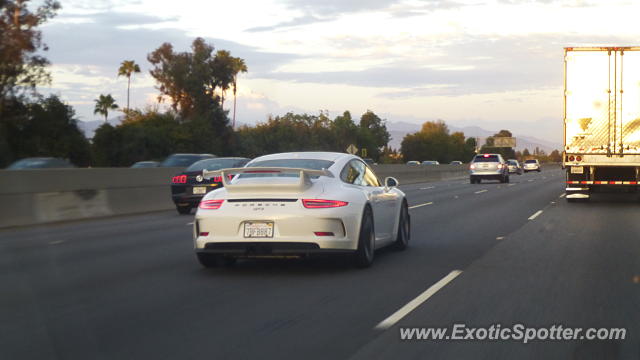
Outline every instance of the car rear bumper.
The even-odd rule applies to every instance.
[[[489,171],[472,171],[470,172],[470,176],[476,177],[495,176],[503,176],[504,174],[505,173],[501,170],[493,170]]]
[[[362,213],[353,210],[351,205],[339,208],[319,209],[304,209],[299,201],[279,203],[275,202],[271,203],[267,201],[263,203],[225,203],[226,209],[214,210],[205,210],[199,209],[194,222],[194,246],[197,251],[214,249],[218,251],[217,247],[232,246],[214,244],[234,244],[240,248],[247,247],[251,248],[253,243],[277,243],[275,250],[286,248],[287,244],[311,244],[321,250],[356,250]],[[273,223],[272,237],[258,238],[246,238],[244,232],[245,224],[249,222],[268,222]],[[321,232],[334,234],[326,236],[316,235]]]
[[[179,206],[197,206],[201,200],[204,196],[205,195],[191,195],[182,194],[178,195],[172,195],[172,199],[175,204]]]
[[[240,257],[303,256],[325,254],[347,254],[351,253],[356,249],[322,248],[319,244],[312,242],[292,242],[255,241],[251,242],[222,242],[206,243],[203,249],[196,249],[196,252],[203,253],[209,253]]]

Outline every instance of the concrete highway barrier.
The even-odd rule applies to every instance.
[[[174,207],[170,194],[170,178],[182,170],[178,168],[92,168],[90,169],[64,169],[0,171],[0,228],[34,224],[154,211],[170,209]]]
[[[79,168],[77,169],[59,169],[8,171],[0,170],[0,228],[91,218],[174,209],[170,194],[170,178],[182,170],[178,168]],[[468,165],[407,166],[401,163],[391,165],[373,165],[374,170],[381,180],[388,176],[394,176],[401,184],[408,184],[468,177]]]

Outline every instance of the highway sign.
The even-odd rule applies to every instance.
[[[494,137],[494,147],[506,147],[515,148],[516,146],[516,138],[514,137]]]
[[[353,155],[357,153],[359,149],[353,144],[351,144],[347,147],[346,152]]]

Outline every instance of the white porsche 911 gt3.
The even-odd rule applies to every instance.
[[[350,254],[357,265],[364,267],[372,265],[375,249],[391,244],[400,249],[405,249],[410,238],[410,218],[405,194],[397,188],[398,181],[390,176],[382,183],[362,159],[349,154],[326,152],[298,152],[275,154],[255,158],[243,168],[203,171],[203,177],[220,176],[224,183],[224,187],[208,193],[201,201],[194,220],[194,245],[199,262],[206,267],[232,263],[237,257],[297,257],[323,253]]]

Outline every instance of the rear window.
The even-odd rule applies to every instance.
[[[535,163],[533,164],[537,163],[537,160],[526,160],[525,163],[528,164]]]
[[[517,162],[513,160],[509,160],[508,163],[508,164],[513,165],[517,165]]]
[[[195,163],[188,167],[186,171],[201,171],[205,169],[211,171],[227,168],[240,167],[244,166],[247,160],[243,159],[208,159],[206,160],[202,160]]]
[[[313,159],[276,159],[272,160],[266,160],[253,162],[247,165],[247,167],[276,167],[299,168],[317,170],[327,169],[333,165],[334,161]],[[290,173],[288,174],[276,174],[268,173],[266,174],[241,174],[239,178],[264,177],[298,177],[298,175]]]
[[[478,155],[474,158],[474,162],[499,162],[499,157],[496,155]]]
[[[203,158],[201,155],[172,155],[163,161],[160,166],[165,167],[186,167]]]

